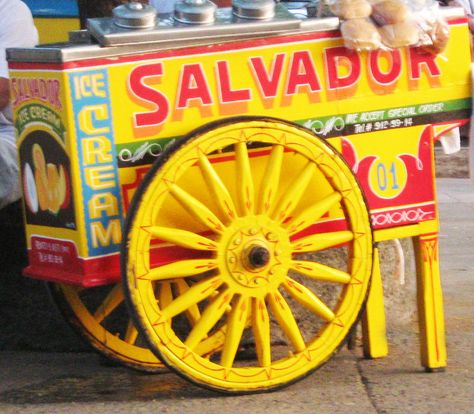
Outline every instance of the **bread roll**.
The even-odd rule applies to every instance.
[[[381,45],[381,38],[379,32],[372,22],[367,19],[351,19],[341,23],[341,31],[344,41],[345,46],[348,48],[360,51],[365,50],[373,50],[378,49]]]
[[[400,23],[406,20],[409,16],[409,11],[407,6],[400,0],[384,0],[386,1],[379,2],[372,5],[372,17],[376,23],[382,26],[389,24],[393,24]]]
[[[404,22],[388,25],[383,26],[379,29],[383,44],[390,48],[398,48],[417,44],[419,40],[420,34],[419,29],[415,22],[409,20]]]
[[[433,43],[430,45],[423,46],[423,50],[429,53],[435,54],[439,54],[443,52],[446,48],[449,40],[449,26],[444,21],[438,20],[434,24],[428,33],[428,35]]]
[[[337,16],[344,20],[353,19],[357,19],[369,17],[372,11],[372,7],[367,0],[337,0],[334,4],[330,6],[331,11]]]

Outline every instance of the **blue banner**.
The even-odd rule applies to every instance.
[[[65,18],[63,17],[72,18],[77,18],[79,15],[77,0],[23,0],[31,10],[34,17],[42,17]]]
[[[108,72],[104,69],[69,74],[69,79],[75,122],[78,159],[81,176],[83,203],[84,223],[86,228],[89,256],[98,256],[118,252],[120,247],[122,232],[122,203],[115,149],[109,88]]]

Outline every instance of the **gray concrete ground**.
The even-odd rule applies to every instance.
[[[0,351],[0,413],[146,413],[154,411],[162,413],[187,413],[204,412],[208,414],[225,412],[256,413],[272,412],[325,413],[391,413],[474,413],[474,407],[474,300],[474,185],[466,179],[438,179],[439,205],[441,219],[440,254],[445,303],[448,355],[448,368],[445,373],[426,374],[419,365],[417,327],[415,323],[392,328],[389,334],[390,353],[387,358],[378,360],[363,360],[359,346],[353,351],[343,350],[318,371],[306,379],[283,390],[267,394],[233,397],[219,395],[190,385],[172,373],[146,375],[118,367],[104,367],[96,356],[87,352],[65,352],[61,353],[22,351]]]

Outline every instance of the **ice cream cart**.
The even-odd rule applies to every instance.
[[[337,18],[299,18],[282,5],[261,0],[259,9],[241,0],[233,8],[207,9],[196,16],[190,7],[177,10],[175,17],[147,14],[148,8],[131,2],[126,14],[89,21],[89,31],[73,33],[70,43],[9,51],[12,96],[19,147],[29,261],[25,275],[51,282],[52,292],[65,315],[97,349],[128,365],[154,371],[163,363],[194,383],[223,392],[253,392],[285,386],[315,370],[335,353],[361,317],[364,329],[364,351],[369,358],[387,355],[382,291],[377,242],[412,236],[416,247],[421,363],[428,371],[446,367],[443,308],[438,259],[438,222],[433,154],[434,141],[468,121],[471,106],[469,33],[462,9],[447,9],[442,12],[449,25],[449,46],[438,55],[413,47],[356,52],[343,46]],[[343,250],[345,265],[336,267],[318,253]],[[255,361],[235,358],[243,342],[255,350]],[[329,289],[331,300],[322,294]]]

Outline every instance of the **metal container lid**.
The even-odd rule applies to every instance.
[[[175,3],[174,19],[179,22],[189,24],[208,24],[214,22],[215,18],[215,11],[217,10],[217,6],[210,0],[183,0]]]
[[[275,2],[272,0],[233,0],[232,4],[233,14],[237,17],[245,19],[267,19],[272,18],[275,14]]]
[[[157,11],[153,6],[133,1],[132,2],[123,4],[113,9],[113,18],[114,24],[122,28],[135,29],[147,29],[155,26],[157,15]]]

